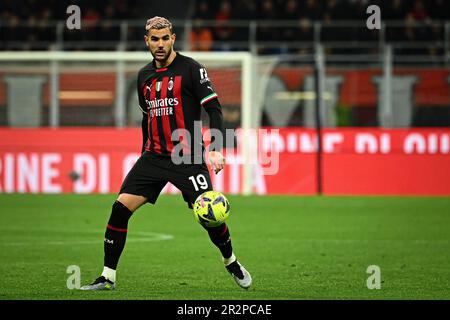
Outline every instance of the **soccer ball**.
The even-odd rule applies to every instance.
[[[220,225],[225,222],[229,215],[230,210],[230,206],[229,202],[225,196],[221,192],[215,191],[207,191],[200,195],[196,200],[193,207],[194,215],[197,221],[202,225],[206,227],[215,227]]]

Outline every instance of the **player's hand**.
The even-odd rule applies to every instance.
[[[221,152],[217,151],[210,151],[208,155],[209,157],[209,161],[213,168],[216,174],[221,171],[224,167],[225,163],[225,159]]]

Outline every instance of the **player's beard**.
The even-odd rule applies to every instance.
[[[165,54],[163,58],[159,58],[156,56],[156,52],[159,50],[155,50],[155,52],[151,52],[154,59],[160,63],[163,64],[167,61],[172,52],[172,47],[170,47]]]

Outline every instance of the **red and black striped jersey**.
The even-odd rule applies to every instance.
[[[218,97],[212,85],[205,68],[195,60],[177,52],[176,56],[170,65],[164,68],[156,68],[154,60],[141,69],[138,74],[138,91],[139,105],[143,113],[147,131],[147,140],[144,147],[147,152],[164,156],[170,156],[175,147],[180,143],[183,144],[176,149],[181,149],[184,154],[194,155],[204,151],[201,135],[201,107],[211,100]],[[190,139],[183,135],[183,129],[190,135]]]

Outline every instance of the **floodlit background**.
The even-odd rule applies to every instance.
[[[2,1],[0,8],[0,269],[0,299],[320,299],[449,299],[450,280],[450,3],[444,0],[388,1],[343,0],[99,1]],[[137,71],[152,59],[143,42],[145,20],[157,14],[171,19],[177,38],[175,49],[204,64],[220,98],[226,128],[235,132],[227,141],[238,144],[223,151],[229,160],[224,171],[212,177],[214,188],[228,195],[233,210],[229,222],[237,255],[254,275],[255,285],[248,293],[237,289],[220,264],[217,253],[185,207],[177,189],[168,183],[156,206],[146,205],[131,219],[129,241],[120,264],[119,291],[108,295],[80,293],[66,286],[68,265],[80,266],[82,283],[93,280],[101,270],[103,229],[122,180],[139,155],[141,144],[141,113],[137,106],[136,83]],[[70,29],[76,18],[69,5],[80,7],[80,28]],[[370,29],[367,22],[380,17],[380,28]],[[379,7],[380,16],[367,13],[370,4]],[[202,118],[206,128],[209,121],[205,113]],[[274,172],[267,170],[272,164],[278,169]],[[270,155],[271,163],[262,161]]]

